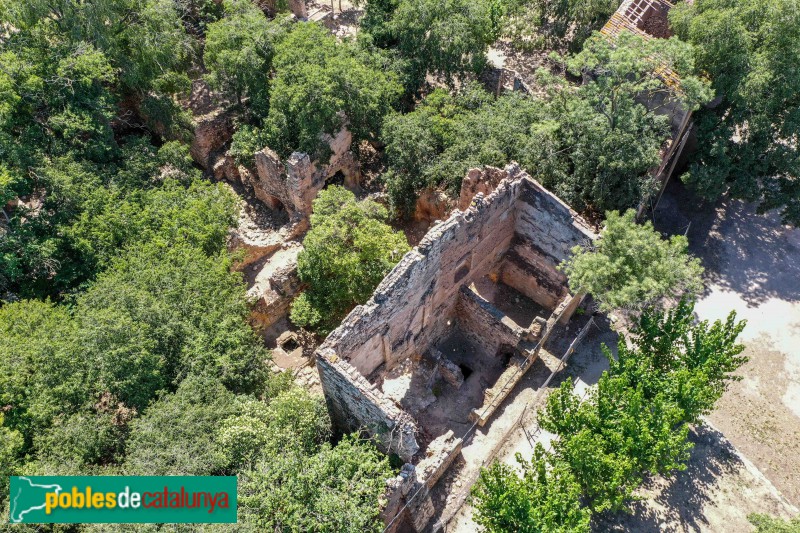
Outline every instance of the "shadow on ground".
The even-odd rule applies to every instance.
[[[593,520],[592,529],[597,532],[614,531],[658,532],[708,529],[710,525],[704,515],[704,506],[712,502],[708,494],[713,494],[721,477],[735,472],[744,467],[733,447],[720,432],[707,426],[699,426],[690,431],[689,438],[694,445],[687,469],[677,473],[666,482],[660,478],[646,481],[643,487],[645,493],[650,493],[656,505],[643,500],[633,503],[630,516],[623,513],[602,515]]]
[[[690,251],[701,259],[706,271],[706,282],[737,293],[751,306],[757,306],[772,297],[794,302],[800,299],[800,230],[782,226],[777,213],[757,214],[755,205],[724,197],[714,204],[700,200],[678,180],[672,180],[652,217],[656,229],[666,235],[687,234]]]

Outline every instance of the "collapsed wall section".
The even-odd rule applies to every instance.
[[[467,212],[455,211],[448,220],[433,227],[419,245],[407,254],[378,287],[370,300],[352,311],[317,351],[317,367],[332,419],[339,432],[366,429],[377,438],[383,449],[410,461],[419,448],[413,437],[417,427],[411,417],[365,378],[380,368],[390,369],[409,357],[422,353],[441,337],[450,320],[454,319],[460,287],[498,267],[500,260],[511,244],[514,234],[514,206],[522,184],[518,181],[504,181],[489,197],[477,196]]]
[[[334,138],[326,134],[322,138],[330,148],[330,158],[324,164],[319,161],[312,161],[308,154],[295,152],[284,162],[276,153],[267,147],[255,153],[256,175],[249,174],[247,178],[253,188],[255,195],[271,209],[285,208],[292,218],[306,218],[311,214],[313,202],[328,180],[338,173],[342,173],[345,179],[345,184],[354,189],[360,178],[358,162],[350,149],[352,142],[352,134],[344,127]]]
[[[475,280],[501,280],[551,310],[568,295],[565,277],[555,268],[574,246],[592,238],[593,233],[567,206],[513,164],[504,172],[505,176],[487,197],[481,191],[469,198],[469,207],[464,211],[456,211],[445,221],[434,226],[416,248],[408,253],[383,281],[367,303],[354,309],[317,351],[317,365],[332,419],[339,431],[367,430],[377,438],[382,448],[410,461],[419,448],[415,438],[417,427],[412,417],[375,385],[385,373],[407,359],[419,357],[441,340],[454,321],[464,322],[463,328],[484,351],[494,355],[500,345],[515,346],[529,336],[529,331],[515,324],[467,289]]]

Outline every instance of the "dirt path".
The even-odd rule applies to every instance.
[[[777,214],[758,215],[753,206],[737,201],[725,201],[713,206],[702,206],[677,182],[670,186],[655,214],[656,229],[671,233],[683,233],[689,222],[688,235],[692,252],[701,258],[706,269],[707,290],[697,303],[696,310],[701,319],[724,319],[731,309],[748,322],[742,336],[750,361],[737,372],[744,379],[731,385],[709,418],[743,455],[750,459],[790,502],[800,506],[800,230],[782,226]]]

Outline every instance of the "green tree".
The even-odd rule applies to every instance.
[[[285,157],[294,151],[307,152],[314,158],[327,158],[329,148],[322,138],[324,134],[334,136],[346,125],[353,134],[355,141],[375,139],[380,129],[382,118],[389,112],[402,91],[395,73],[386,68],[385,60],[379,53],[369,53],[358,49],[350,43],[340,43],[321,25],[314,23],[302,23],[293,25],[291,32],[276,45],[274,61],[274,74],[271,87],[269,112],[264,121],[264,135],[267,145]]]
[[[272,456],[259,463],[251,470],[244,472],[240,484],[240,515],[242,522],[262,531],[287,530],[322,532],[381,532],[385,527],[379,516],[380,508],[379,500],[384,494],[386,481],[391,475],[388,458],[376,450],[371,442],[359,440],[356,436],[347,436],[334,447],[325,442],[314,455],[306,455],[290,451]]]
[[[142,99],[144,108],[152,100],[165,100],[162,106],[170,115],[149,117],[167,127],[173,120],[178,106],[170,105],[169,98],[173,93],[185,91],[189,84],[185,72],[193,47],[171,0],[105,0],[89,3],[70,0],[54,4],[43,0],[24,2],[5,0],[0,3],[0,18],[16,31],[8,33],[0,59],[0,88],[0,109],[5,110],[0,131],[4,138],[5,149],[0,157],[9,158],[18,168],[26,170],[39,153],[73,148],[97,160],[107,159],[114,147],[110,121],[116,111],[115,106],[117,97],[133,96]]]
[[[49,302],[31,301],[22,301],[0,306],[0,402],[4,407],[4,427],[20,433],[25,439],[25,451],[30,447],[34,434],[48,425],[55,415],[71,413],[84,402],[88,394],[86,380],[87,368],[83,359],[75,357],[72,348],[75,326],[66,309],[55,306]]]
[[[522,532],[527,533],[580,533],[589,531],[590,512],[580,504],[581,490],[567,464],[544,451],[541,444],[537,444],[531,462],[525,461],[519,453],[516,458],[522,471],[520,476],[514,468],[496,461],[488,468],[482,469],[478,480],[471,490],[475,511],[473,520],[488,533]]]
[[[79,299],[76,315],[82,334],[98,340],[84,341],[85,359],[92,361],[99,380],[123,401],[132,402],[132,397],[140,397],[139,401],[130,404],[142,409],[146,398],[163,384],[175,387],[189,374],[214,376],[235,392],[261,394],[265,385],[265,361],[268,355],[259,339],[247,322],[248,310],[241,274],[229,272],[230,259],[223,255],[207,256],[196,248],[179,244],[171,246],[159,243],[132,250],[118,258]],[[115,324],[129,324],[127,332]],[[120,356],[117,361],[105,359]],[[142,328],[140,334],[133,328]]]
[[[355,305],[365,303],[383,278],[410,248],[403,234],[392,230],[386,223],[388,212],[384,207],[370,200],[357,202],[353,193],[341,187],[333,186],[322,191],[313,204],[311,227],[304,240],[304,249],[298,257],[298,274],[302,282],[308,284],[308,288],[292,303],[291,318],[296,325],[310,328],[322,333],[330,332]]]
[[[622,215],[612,211],[608,213],[599,240],[586,247],[577,246],[572,249],[572,256],[562,263],[561,267],[569,278],[571,291],[591,293],[600,303],[600,308],[606,311],[616,309],[642,309],[655,303],[660,299],[698,291],[702,287],[701,276],[703,270],[698,259],[690,257],[687,252],[688,242],[684,236],[672,236],[668,240],[662,239],[649,222],[639,225],[634,222],[635,213],[631,209]]]
[[[527,160],[527,147],[530,137],[531,124],[542,120],[545,111],[542,102],[516,94],[508,95],[495,99],[478,85],[468,84],[453,96],[440,89],[432,91],[413,112],[405,114],[392,114],[385,119],[382,138],[386,144],[387,173],[383,176],[392,207],[401,213],[407,213],[411,211],[420,192],[426,188],[444,189],[452,198],[459,194],[462,179],[470,168],[485,165],[502,167],[513,159],[524,164]]]
[[[583,43],[593,32],[601,28],[619,6],[619,0],[505,0],[507,14],[504,26],[504,32],[516,47],[524,49],[568,49],[572,51],[579,51]]]
[[[715,91],[721,99],[718,105],[700,110],[696,117],[699,149],[684,179],[703,196],[713,199],[726,192],[733,197],[757,202],[760,212],[778,208],[784,221],[796,225],[800,222],[800,149],[796,140],[800,132],[800,122],[797,111],[800,106],[800,74],[795,67],[800,61],[800,10],[794,0],[747,0],[740,2],[721,0],[701,0],[679,4],[670,13],[670,22],[677,35],[696,46],[698,67],[712,78]]]
[[[425,79],[426,73],[443,76],[450,84],[455,76],[467,73],[480,73],[486,65],[486,53],[488,46],[496,40],[499,34],[503,8],[499,0],[466,1],[462,0],[369,0],[367,4],[362,26],[370,41],[379,47],[396,50],[403,60],[406,90],[416,91]]]
[[[731,374],[747,360],[739,355],[744,348],[736,340],[745,322],[736,323],[734,312],[724,321],[694,323],[693,302],[683,299],[676,308],[668,311],[647,310],[638,319],[629,342],[621,338],[617,359],[603,346],[611,365],[585,399],[574,394],[571,381],[567,381],[549,397],[545,409],[539,413],[538,420],[542,428],[557,435],[554,447],[556,455],[569,465],[593,512],[624,510],[645,475],[665,475],[676,469],[684,469],[692,445],[687,439],[689,423],[698,423],[701,415],[709,413],[730,381],[737,379]]]
[[[137,415],[137,411],[126,407],[110,394],[102,394],[93,405],[80,408],[77,412],[69,416],[55,416],[52,426],[34,435],[34,460],[25,464],[25,471],[30,474],[37,473],[45,475],[55,473],[113,474],[114,466],[123,459],[125,443],[129,432],[128,423]]]
[[[710,413],[714,405],[726,390],[729,382],[742,379],[732,373],[748,360],[740,355],[745,347],[736,341],[745,326],[745,321],[736,322],[735,312],[731,312],[725,321],[715,321],[712,325],[707,321],[696,322],[694,312],[694,302],[683,297],[676,307],[663,311],[647,309],[637,319],[631,331],[630,344],[623,337],[618,344],[618,354],[615,358],[606,350],[610,363],[610,373],[618,375],[624,375],[632,387],[641,387],[646,399],[652,399],[663,393],[683,411],[683,419],[691,423],[699,423],[702,416]]]
[[[191,376],[182,382],[175,393],[166,395],[150,406],[143,416],[132,422],[123,471],[129,475],[219,475],[227,473],[230,465],[230,455],[222,447],[218,437],[224,421],[240,412],[236,396],[216,380]]]
[[[214,254],[224,246],[228,228],[236,218],[235,196],[224,187],[203,181],[188,161],[188,147],[172,141],[157,149],[142,138],[127,138],[120,151],[121,159],[103,168],[90,162],[78,160],[72,155],[43,161],[30,169],[37,180],[34,189],[18,192],[34,197],[30,204],[18,207],[10,218],[4,238],[0,240],[0,289],[10,290],[24,297],[39,296],[57,297],[94,277],[100,269],[108,267],[112,257],[129,245],[156,240],[171,242],[183,241],[200,247],[209,254]]]
[[[647,173],[661,162],[661,148],[669,136],[669,119],[662,109],[677,100],[691,110],[712,97],[708,83],[694,75],[693,47],[674,39],[647,40],[624,32],[613,44],[604,36],[595,33],[586,43],[581,52],[564,60],[572,75],[582,76],[588,81],[575,90],[563,79],[541,69],[537,75],[547,89],[548,119],[533,129],[529,145],[528,170],[575,209],[597,215],[612,209],[621,210],[638,206],[657,186]],[[680,93],[657,74],[667,67],[681,77]]]
[[[243,97],[249,97],[248,108],[257,114],[263,115],[268,113],[271,64],[275,53],[275,44],[287,31],[286,22],[282,20],[276,21],[268,21],[260,9],[251,0],[228,0],[224,3],[225,17],[208,25],[203,60],[209,72],[207,77],[212,87],[228,95],[241,104]]]
[[[573,392],[572,382],[568,380],[548,398],[547,405],[538,417],[540,427],[559,436],[554,445],[555,453],[569,465],[593,512],[624,510],[646,474],[666,474],[676,469],[683,469],[692,445],[687,439],[689,427],[682,418],[683,412],[662,394],[647,399],[641,387],[634,387],[624,375],[616,375],[609,372],[603,375],[584,401]]]

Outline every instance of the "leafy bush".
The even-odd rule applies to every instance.
[[[365,303],[383,278],[409,249],[404,234],[394,231],[385,222],[389,214],[384,207],[370,200],[357,202],[353,193],[341,187],[333,186],[322,191],[313,204],[311,227],[304,240],[304,249],[298,257],[298,274],[302,282],[310,286],[292,303],[291,318],[295,324],[324,333],[335,327],[354,306]]]
[[[474,521],[488,533],[522,532],[533,533],[543,532],[564,533],[589,532],[590,513],[580,504],[581,490],[568,466],[553,456],[546,453],[538,443],[531,462],[525,461],[519,453],[516,457],[522,471],[522,477],[513,468],[497,461],[489,467],[481,470],[479,477],[471,492],[475,508]]]
[[[382,117],[388,113],[400,95],[401,89],[396,74],[385,68],[385,61],[379,54],[361,51],[347,43],[341,44],[323,27],[315,23],[302,23],[294,26],[287,36],[276,45],[269,112],[264,121],[265,143],[285,158],[294,150],[311,154],[313,159],[326,159],[328,147],[321,137],[324,133],[334,136],[346,125],[357,140],[375,138],[380,128]]]
[[[370,442],[360,440],[355,436],[348,436],[334,446],[324,443],[316,454],[307,456],[293,452],[274,455],[243,474],[240,486],[240,516],[243,522],[262,531],[280,529],[319,532],[381,532],[384,528],[376,503],[384,493],[386,479],[391,476],[388,458],[378,452]]]
[[[426,74],[441,75],[450,83],[455,76],[467,73],[480,73],[486,65],[486,53],[488,46],[496,40],[499,34],[503,8],[501,2],[494,0],[467,1],[461,0],[436,1],[432,0],[401,0],[397,1],[368,1],[362,27],[377,46],[396,50],[404,60],[405,84],[407,90],[415,91],[425,79]]]
[[[562,263],[561,267],[568,276],[570,288],[576,292],[590,292],[599,302],[602,310],[625,309],[641,309],[655,303],[661,298],[679,296],[686,292],[693,294],[702,287],[701,276],[703,270],[698,259],[690,257],[687,252],[688,242],[684,236],[677,235],[665,240],[654,230],[650,221],[638,226],[635,221],[635,214],[631,209],[622,215],[608,211],[600,237],[593,245],[586,247],[577,246],[572,249],[572,257]]]
[[[800,75],[795,67],[800,61],[800,11],[793,0],[745,0],[738,2],[715,0],[699,0],[693,3],[682,2],[669,12],[671,27],[680,38],[695,45],[698,67],[713,80],[713,87],[720,99],[718,105],[700,110],[695,117],[699,148],[684,180],[706,198],[715,199],[727,191],[732,197],[757,202],[760,213],[779,208],[785,223],[800,224],[800,150],[796,141],[800,132],[797,110],[800,105]]]

